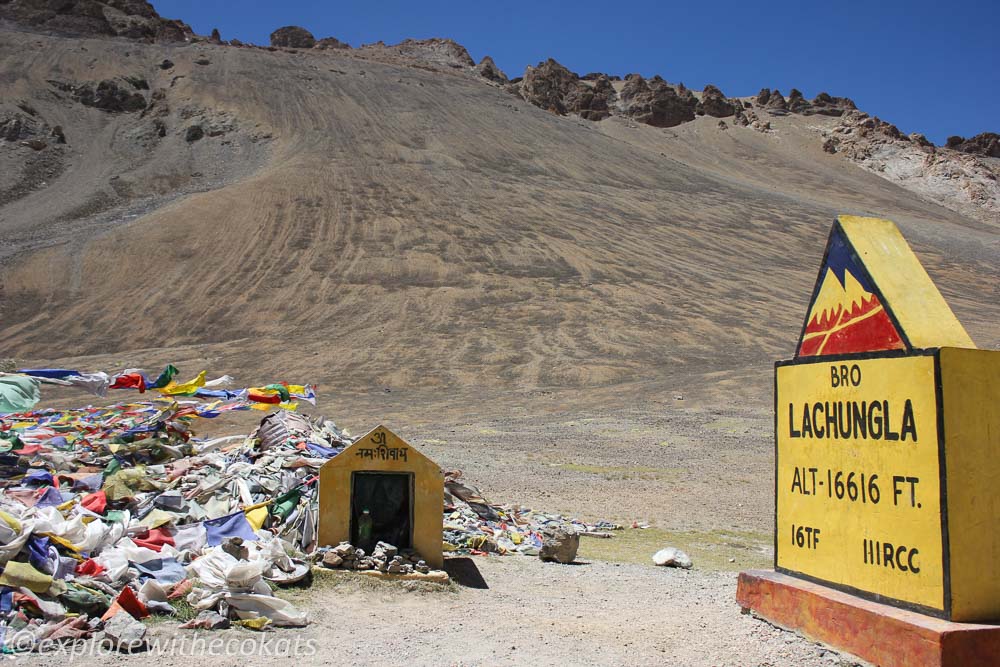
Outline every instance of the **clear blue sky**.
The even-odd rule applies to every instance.
[[[809,98],[821,91],[852,97],[860,108],[897,125],[903,132],[922,132],[939,145],[952,133],[968,137],[983,131],[1000,131],[1000,0],[844,0],[840,2],[813,2],[809,0],[656,2],[652,0],[550,2],[522,0],[459,2],[396,0],[337,3],[329,0],[152,0],[161,15],[185,20],[201,35],[219,27],[223,38],[267,45],[271,31],[285,25],[302,25],[317,37],[334,36],[355,46],[380,40],[393,44],[405,38],[449,37],[464,45],[476,61],[489,54],[509,76],[519,76],[527,65],[552,57],[578,73],[591,72],[661,74],[665,79],[698,89],[711,82],[728,95],[754,95],[761,87],[778,88],[785,94],[795,86]]]

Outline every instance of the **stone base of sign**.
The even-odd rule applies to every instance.
[[[767,570],[751,570],[739,574],[737,601],[745,612],[750,611],[776,625],[799,633],[882,667],[901,667],[914,665],[944,667],[1000,665],[1000,625],[956,623],[866,600],[831,588]]]

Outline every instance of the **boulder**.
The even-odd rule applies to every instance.
[[[691,568],[693,564],[689,556],[684,552],[676,548],[670,547],[659,550],[652,556],[655,565],[660,566],[676,567],[686,569]]]
[[[344,558],[335,551],[329,551],[324,554],[322,562],[324,566],[331,568],[337,568],[344,564]]]
[[[120,652],[129,653],[141,652],[147,650],[147,644],[145,639],[147,630],[145,626],[133,618],[128,612],[120,611],[106,621],[104,627],[104,642]]]
[[[475,68],[476,73],[482,78],[504,85],[508,84],[509,80],[505,73],[498,67],[491,57],[486,55]]]
[[[210,42],[221,45],[222,41],[221,34],[217,28],[213,28],[209,40]]]
[[[298,26],[286,26],[278,29],[270,34],[270,45],[273,47],[296,48],[312,48],[316,43],[315,37],[309,31],[302,27]]]
[[[710,84],[705,86],[702,94],[701,103],[701,108],[706,115],[719,118],[723,118],[733,116],[736,111],[736,106],[726,99],[721,90]]]
[[[195,124],[188,127],[185,132],[185,139],[188,143],[192,143],[203,138],[205,134],[203,128],[199,125]]]
[[[523,98],[530,103],[545,110],[562,115],[566,113],[565,98],[570,91],[575,89],[578,81],[578,76],[551,58],[535,67],[527,67],[520,85],[520,93]]]
[[[580,535],[572,529],[568,530],[561,528],[553,528],[543,531],[543,543],[538,555],[541,560],[546,562],[553,561],[565,564],[571,563],[575,560],[579,546]]]
[[[756,98],[756,102],[758,106],[766,106],[770,98],[771,94],[770,89],[766,88],[762,88],[758,94]]]
[[[825,140],[822,145],[822,149],[826,152],[834,155],[837,151],[837,140],[831,137]]]

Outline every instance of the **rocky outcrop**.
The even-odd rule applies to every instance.
[[[660,128],[672,127],[694,119],[697,101],[686,88],[669,86],[659,75],[647,81],[640,75],[629,75],[619,97],[619,108],[623,114],[632,118],[639,122]]]
[[[700,109],[706,115],[719,118],[723,118],[733,116],[737,109],[737,105],[727,100],[721,91],[715,86],[708,84],[703,91],[700,103]]]
[[[415,65],[424,69],[439,69],[443,68],[464,70],[473,68],[475,64],[465,47],[450,39],[432,38],[428,39],[407,39],[395,45],[388,45],[381,41],[363,45],[353,51],[356,56],[393,64]]]
[[[812,114],[817,114],[833,116],[841,116],[845,113],[852,110],[856,110],[855,103],[850,98],[844,97],[834,97],[825,92],[820,92],[812,101],[808,108],[802,112],[807,115]]]
[[[572,91],[576,89],[579,77],[555,60],[551,58],[535,67],[527,67],[521,81],[519,90],[521,97],[533,105],[554,113],[565,114],[566,110],[565,98]]]
[[[120,84],[114,80],[103,80],[95,84],[91,83],[73,84],[56,81],[48,82],[58,91],[69,94],[74,100],[85,106],[93,107],[111,113],[127,113],[145,110],[147,104],[146,99],[138,90],[148,87],[144,79],[136,78],[135,81],[130,81],[128,86]],[[135,90],[130,90],[130,86]]]
[[[315,47],[316,40],[312,33],[300,26],[286,26],[278,29],[270,34],[270,44],[272,47],[285,48],[301,48],[306,49]]]
[[[313,48],[321,50],[337,50],[350,49],[351,47],[348,43],[340,41],[340,40],[334,37],[327,37],[321,39],[316,42]]]
[[[602,76],[592,82],[581,80],[577,81],[575,87],[569,91],[564,100],[565,110],[570,113],[578,113],[584,120],[599,121],[610,116],[617,97],[616,92],[609,78]]]
[[[784,111],[788,109],[787,101],[777,88],[770,93],[770,94],[764,106],[770,111]]]
[[[424,61],[448,66],[454,68],[474,67],[475,63],[465,47],[450,39],[433,38],[424,40],[406,39],[395,47],[402,55]]]
[[[851,110],[844,113],[838,125],[823,135],[823,150],[835,152],[858,164],[863,168],[946,207],[987,223],[993,223],[1000,218],[1000,164],[975,154],[936,148],[920,135],[904,135],[896,126],[857,110]],[[962,142],[952,142],[956,147]]]
[[[1000,134],[989,132],[985,132],[968,139],[958,136],[952,136],[947,139],[946,147],[962,152],[985,157],[1000,158]]]
[[[499,68],[491,57],[486,55],[475,68],[476,73],[481,77],[488,80],[501,85],[506,85],[510,83],[509,79],[503,71]]]
[[[7,20],[29,28],[63,34],[93,36],[118,36],[150,42],[177,42],[190,41],[194,34],[189,25],[177,20],[165,19],[158,14],[150,3],[143,0],[67,0],[63,1],[41,0],[0,0],[0,20]]]

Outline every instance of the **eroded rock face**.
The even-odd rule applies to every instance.
[[[733,116],[737,110],[735,105],[725,98],[721,90],[710,84],[705,86],[702,94],[701,105],[702,110],[706,115],[719,118],[723,118]]]
[[[786,100],[779,90],[776,89],[771,92],[769,98],[764,106],[770,110],[787,110],[787,102]]]
[[[450,39],[432,38],[422,40],[406,39],[395,47],[401,55],[425,61],[444,65],[455,68],[473,67],[475,63],[464,46]]]
[[[672,127],[694,119],[697,101],[688,90],[679,86],[674,88],[657,76],[647,81],[641,75],[629,75],[619,97],[619,107],[624,114],[633,118],[637,121],[656,127]]]
[[[499,68],[491,57],[486,55],[475,68],[477,74],[483,78],[502,85],[508,84],[509,80],[505,73]]]
[[[610,116],[613,107],[617,98],[617,94],[609,78],[602,75],[591,83],[580,79],[566,96],[564,102],[566,111],[570,113],[576,113],[586,120],[598,121]]]
[[[43,0],[8,0],[0,3],[0,18],[31,28],[65,34],[96,36],[119,36],[143,41],[174,42],[189,41],[194,34],[190,26],[180,21],[167,19],[160,16],[149,2],[142,0],[67,0],[63,1]]]
[[[520,95],[531,104],[554,113],[563,114],[567,111],[565,101],[566,96],[576,88],[579,77],[556,61],[551,58],[535,67],[527,67],[520,83]]]
[[[293,48],[312,48],[316,45],[316,40],[312,33],[300,26],[286,26],[278,29],[270,34],[270,44],[272,47]]]
[[[1000,134],[989,132],[985,132],[968,139],[958,136],[948,137],[946,147],[962,152],[985,157],[1000,158]]]

